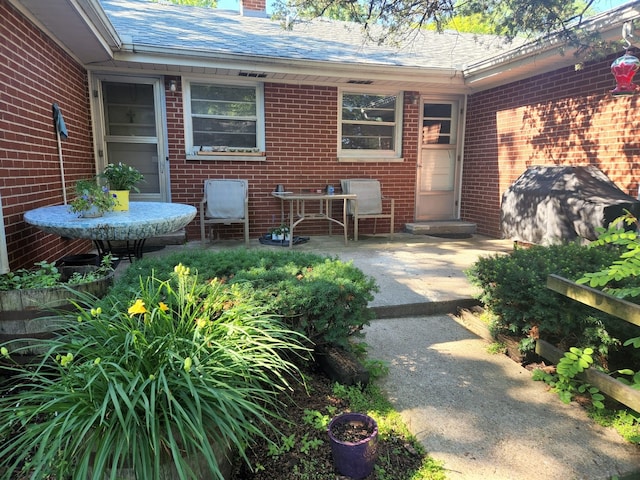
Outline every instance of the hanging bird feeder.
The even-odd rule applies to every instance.
[[[617,87],[610,91],[614,95],[627,95],[636,93],[640,90],[639,86],[633,83],[633,77],[640,68],[640,60],[629,52],[631,45],[628,39],[632,34],[632,26],[628,21],[623,25],[622,32],[623,39],[626,43],[626,49],[625,54],[614,61],[611,66],[611,71],[615,78]]]

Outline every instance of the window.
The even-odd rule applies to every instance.
[[[423,144],[441,144],[452,145],[456,143],[455,128],[455,124],[456,118],[452,103],[425,103],[423,109]]]
[[[261,85],[227,85],[211,84],[195,81],[185,81],[185,122],[187,151],[193,155],[203,155],[216,156],[234,153],[258,154],[264,150],[263,102]]]
[[[401,141],[402,95],[397,93],[393,94],[365,93],[341,92],[341,123],[340,156],[351,157],[392,157],[396,158],[401,156]]]

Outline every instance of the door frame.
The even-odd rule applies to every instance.
[[[88,82],[90,93],[90,102],[91,116],[94,133],[93,137],[95,166],[96,172],[101,172],[107,164],[106,145],[105,135],[106,129],[104,122],[104,106],[102,94],[102,82],[136,83],[152,85],[154,94],[156,130],[160,195],[160,202],[171,202],[168,145],[167,134],[166,103],[163,76],[129,75],[120,75],[112,73],[97,71],[88,71]],[[134,200],[136,194],[132,192]]]
[[[424,104],[433,103],[457,103],[458,108],[456,130],[455,153],[456,157],[454,170],[453,193],[453,204],[451,209],[453,218],[452,220],[460,219],[461,203],[461,191],[464,155],[464,141],[466,120],[467,102],[467,94],[463,95],[420,95],[418,103],[419,107],[416,176],[416,186],[414,204],[414,218],[418,221],[422,221],[418,217],[420,178],[423,146],[422,139],[422,131],[424,116]]]

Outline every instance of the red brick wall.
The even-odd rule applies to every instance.
[[[45,35],[4,0],[0,0],[0,73],[0,186],[10,267],[14,269],[31,265],[35,262],[43,260],[53,261],[65,255],[88,250],[92,246],[87,242],[66,240],[54,235],[47,235],[23,222],[23,212],[34,208],[63,203],[62,186],[57,144],[52,115],[52,103],[56,102],[60,105],[69,133],[69,139],[61,140],[67,189],[72,190],[76,179],[92,176],[94,172],[86,72]]]
[[[180,88],[174,93],[167,91],[167,107],[171,169],[172,201],[196,205],[202,197],[203,183],[206,178],[245,178],[249,180],[250,196],[249,201],[251,237],[256,238],[280,223],[280,202],[269,194],[277,184],[283,184],[287,190],[298,192],[307,189],[324,188],[328,183],[338,187],[340,178],[375,178],[381,181],[384,195],[394,198],[396,202],[395,230],[400,230],[404,224],[413,220],[419,106],[405,103],[404,124],[404,163],[374,162],[361,163],[337,161],[338,109],[338,90],[331,87],[297,86],[269,83],[264,88],[265,108],[266,160],[258,162],[232,161],[186,161],[185,156],[181,95]],[[306,220],[295,230],[301,234],[328,234],[328,222]],[[241,239],[241,227],[229,226],[220,230],[222,237],[232,235]],[[199,223],[196,219],[188,228],[190,240],[199,236]],[[373,220],[365,220],[360,230],[364,234],[372,232]],[[388,229],[386,221],[380,219],[378,231],[383,232]]]
[[[500,204],[502,194],[527,167],[533,165],[596,165],[624,191],[635,197],[638,192],[640,148],[639,136],[640,132],[639,96],[611,96],[609,92],[616,84],[610,71],[614,56],[601,62],[586,65],[581,71],[571,67],[494,89],[471,95],[468,100],[461,212],[462,219],[478,223],[478,233],[500,237]]]

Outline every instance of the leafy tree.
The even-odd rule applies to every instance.
[[[495,33],[510,39],[521,37],[531,39],[544,35],[555,33],[570,44],[578,47],[578,52],[584,54],[588,51],[603,48],[595,33],[580,28],[586,19],[594,13],[594,0],[392,0],[276,0],[274,7],[274,16],[286,20],[290,26],[295,19],[302,20],[323,16],[338,19],[346,19],[360,23],[370,39],[380,43],[415,33],[418,28],[434,28],[440,31],[453,26],[459,30],[477,33]]]

